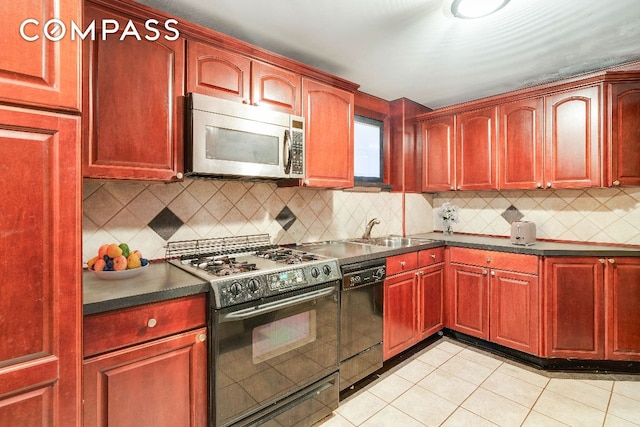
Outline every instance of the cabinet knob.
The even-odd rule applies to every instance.
[[[206,334],[202,333],[198,335],[197,339],[199,342],[203,342],[206,341]]]
[[[486,259],[487,263],[490,263],[492,259],[490,258],[492,257],[487,257]]]
[[[176,174],[176,178],[179,179],[183,179],[184,176],[182,172],[181,174],[180,172]]]
[[[436,259],[436,255],[435,254],[431,254],[431,258],[435,261]]]
[[[607,261],[611,264],[614,264],[615,263],[615,259],[611,258],[610,257]]]
[[[457,188],[457,190],[461,190],[461,186],[457,186],[456,190]]]
[[[612,184],[615,186],[616,186],[620,185],[620,181],[618,180],[614,180]]]
[[[547,188],[551,188],[552,186],[551,182],[547,182],[546,186]]]
[[[310,182],[308,181],[310,180],[305,180],[307,179],[303,180],[303,184],[304,186],[308,186]]]
[[[599,258],[599,262],[602,264],[606,263],[605,262],[605,259],[601,258],[600,260]]]
[[[483,269],[482,272],[483,275],[487,275],[488,273],[489,272],[485,269]]]
[[[401,261],[400,264],[401,267],[404,268],[406,264],[406,263],[405,261]]]
[[[148,320],[147,325],[150,328],[152,328],[156,326],[157,324],[157,320],[154,318],[152,318]]]
[[[492,270],[491,272],[491,276],[495,276],[496,275],[495,271]]]
[[[539,182],[536,184],[537,188],[542,188],[542,183]]]

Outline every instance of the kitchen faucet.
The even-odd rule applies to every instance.
[[[368,222],[366,226],[364,234],[362,235],[362,239],[369,239],[370,237],[371,231],[374,225],[378,224],[381,222],[376,218],[374,218]]]

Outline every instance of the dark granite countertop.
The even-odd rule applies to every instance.
[[[132,278],[119,280],[101,280],[93,272],[85,270],[83,274],[83,314],[87,315],[144,304],[162,301],[200,293],[205,293],[209,291],[210,285],[202,279],[186,272],[166,262],[153,262],[140,274]]]

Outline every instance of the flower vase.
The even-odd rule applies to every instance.
[[[453,235],[453,231],[452,224],[449,223],[445,223],[444,226],[443,234],[447,236],[449,236]]]

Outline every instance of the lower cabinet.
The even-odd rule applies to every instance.
[[[207,351],[206,306],[202,295],[85,317],[85,353],[92,353],[88,358],[86,354],[83,365],[84,426],[133,426],[166,427],[182,426],[205,427],[208,421],[207,376]],[[113,338],[118,335],[127,337],[120,342]],[[100,336],[104,336],[104,340],[95,340]],[[127,339],[129,344],[121,346]]]
[[[444,248],[431,249],[387,258],[387,279],[384,285],[384,325],[383,348],[384,360],[388,359],[411,347],[423,339],[442,329],[443,325],[444,285]]]
[[[452,247],[450,253],[447,294],[448,302],[448,315],[447,326],[456,331],[490,341],[531,354],[539,354],[539,289],[538,256]]]
[[[584,359],[633,360],[640,360],[640,320],[637,309],[640,299],[640,258],[566,257],[552,257],[545,259],[545,273],[546,321],[544,326],[546,341],[544,356],[549,357]]]

